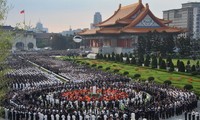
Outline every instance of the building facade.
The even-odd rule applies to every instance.
[[[191,3],[186,3],[182,4],[182,8],[178,9],[174,9],[163,11],[163,18],[167,20],[171,20],[172,22],[169,24],[167,25],[172,26],[188,29],[187,30],[186,34],[182,34],[181,36],[186,37],[191,37],[195,39],[199,39],[200,37],[200,2],[189,2]]]
[[[35,32],[23,31],[16,31],[16,36],[15,34],[12,46],[12,51],[23,51],[36,50],[38,49],[36,43],[36,39],[34,33]]]
[[[124,6],[123,7],[120,4],[118,9],[111,17],[104,21],[96,25],[98,28],[83,31],[79,33],[83,38],[85,40],[90,42],[89,46],[95,54],[96,53],[101,53],[105,54],[114,52],[119,54],[120,53],[131,53],[137,49],[139,40],[140,40],[139,37],[150,33],[154,33],[159,34],[161,37],[163,33],[167,34],[176,35],[182,32],[182,29],[167,26],[171,21],[160,19],[155,16],[154,15],[151,11],[148,4],[144,5],[143,6],[142,0],[137,1],[139,2],[130,5]],[[152,38],[147,38],[150,39]]]

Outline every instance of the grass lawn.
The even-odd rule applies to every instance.
[[[199,95],[200,95],[200,78],[198,77],[187,75],[183,75],[172,72],[161,71],[156,69],[152,69],[145,67],[141,67],[135,66],[128,64],[122,63],[118,63],[110,61],[100,60],[82,59],[78,59],[78,61],[85,62],[85,63],[89,63],[90,65],[94,64],[98,65],[95,67],[102,66],[104,67],[101,69],[105,70],[108,67],[110,67],[110,71],[114,71],[112,70],[117,69],[121,70],[118,72],[123,75],[124,71],[128,71],[130,77],[133,77],[134,74],[139,74],[141,75],[141,79],[146,79],[151,76],[154,77],[156,82],[158,83],[162,83],[166,80],[170,80],[172,81],[172,85],[177,86],[175,87],[184,88],[182,87],[186,84],[192,84],[193,86],[193,91]],[[188,61],[186,60],[185,60],[186,62]]]

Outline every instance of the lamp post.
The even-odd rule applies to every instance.
[[[50,43],[52,42],[53,38],[53,36],[51,36],[49,42],[48,40],[48,45],[50,48]]]

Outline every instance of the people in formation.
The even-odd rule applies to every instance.
[[[186,120],[199,120],[199,113],[193,109],[197,108],[198,97],[192,92],[163,84],[156,84],[153,82],[129,82],[132,80],[125,76],[118,75],[113,73],[105,72],[91,68],[85,65],[81,65],[72,61],[62,61],[42,55],[29,55],[21,57],[15,56],[9,59],[9,66],[14,69],[6,74],[11,81],[9,85],[10,90],[4,102],[5,118],[7,120],[142,120],[152,120],[167,119],[174,116],[184,114]],[[52,73],[46,72],[39,68],[34,66],[26,60],[29,60],[37,64],[69,79],[70,82],[62,81],[56,77]]]

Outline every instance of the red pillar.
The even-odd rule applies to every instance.
[[[95,40],[95,47],[97,47],[97,40]]]
[[[90,47],[92,47],[92,40],[90,40]]]

